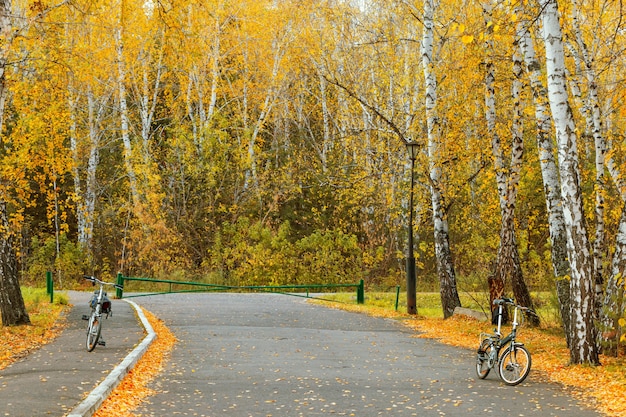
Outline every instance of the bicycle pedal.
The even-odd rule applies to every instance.
[[[106,342],[102,340],[100,340],[99,342],[98,340],[98,345],[102,346],[106,346]]]
[[[87,315],[82,315],[82,320],[86,320],[87,321],[89,320],[89,316]]]

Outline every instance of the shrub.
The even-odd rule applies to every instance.
[[[31,253],[27,260],[24,282],[32,285],[45,283],[45,276],[47,271],[51,271],[55,272],[53,276],[67,278],[66,282],[62,282],[64,286],[75,281],[82,276],[83,272],[87,269],[88,261],[87,257],[79,247],[73,242],[69,240],[65,234],[61,234],[59,240],[59,253],[57,254],[56,238],[52,237],[41,239],[37,237],[33,238],[31,244]]]
[[[242,218],[236,224],[224,223],[215,239],[204,266],[209,269],[220,274],[225,285],[284,285],[322,283],[354,283],[363,277],[362,251],[355,236],[336,230],[317,231],[293,242],[293,233],[289,222],[284,222],[276,229],[258,222],[252,224],[249,219]]]

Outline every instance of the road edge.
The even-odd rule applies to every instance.
[[[123,299],[134,308],[147,334],[144,338],[125,358],[120,364],[116,366],[102,382],[77,406],[66,416],[68,417],[91,417],[109,395],[118,385],[144,354],[157,336],[142,310],[137,304],[132,301]]]

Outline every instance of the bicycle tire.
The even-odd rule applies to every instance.
[[[101,331],[101,322],[100,317],[93,312],[90,317],[87,334],[86,343],[86,347],[88,352],[93,351],[98,343]]]
[[[483,379],[487,377],[491,369],[489,365],[489,358],[494,347],[489,339],[484,339],[481,343],[477,353],[476,371],[478,378]]]
[[[503,382],[508,385],[513,386],[517,385],[525,380],[530,371],[532,362],[530,352],[522,345],[517,344],[508,346],[500,358],[499,367],[500,376]]]

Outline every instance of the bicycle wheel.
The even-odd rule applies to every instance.
[[[101,330],[101,323],[100,318],[94,311],[90,316],[87,334],[86,345],[87,351],[90,352],[94,350],[98,342],[100,336]]]
[[[481,379],[485,379],[489,373],[491,368],[489,363],[489,359],[492,354],[492,352],[495,348],[489,339],[484,339],[481,343],[477,353],[477,357],[476,368],[477,376]]]
[[[527,349],[523,345],[515,344],[516,345],[511,345],[505,350],[500,359],[499,368],[501,378],[505,384],[512,386],[519,384],[528,376],[531,368],[531,356]]]

